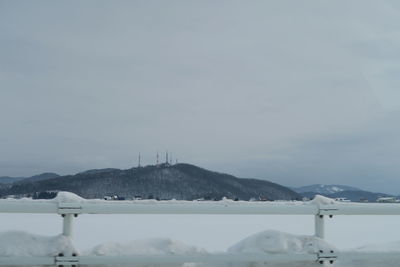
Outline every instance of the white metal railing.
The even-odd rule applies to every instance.
[[[201,255],[197,254],[189,255],[143,255],[121,256],[75,256],[39,257],[6,257],[0,258],[0,265],[6,265],[10,266],[15,265],[39,265],[76,266],[82,264],[88,265],[127,264],[150,263],[154,264],[179,263],[195,262],[210,263],[246,262],[263,262],[280,263],[303,262],[316,262],[321,261],[334,260],[333,256],[329,255],[326,257],[321,254],[293,254],[288,256],[287,254],[242,254],[232,254],[226,253],[224,254],[207,254]]]
[[[81,214],[236,214],[255,215],[259,214],[268,215],[274,214],[285,215],[313,215],[315,219],[315,237],[324,238],[324,218],[327,216],[331,217],[335,215],[400,215],[400,204],[387,203],[383,204],[361,203],[345,203],[325,204],[317,202],[245,202],[221,201],[217,202],[189,201],[82,201],[71,202],[40,201],[0,200],[0,213],[47,213],[60,214],[63,218],[63,235],[71,237],[72,233],[73,218]],[[39,265],[76,266],[80,264],[111,264],[134,263],[164,263],[205,262],[209,263],[232,262],[306,262],[333,263],[337,258],[346,259],[365,259],[370,257],[375,259],[379,258],[400,260],[400,255],[396,253],[359,253],[347,252],[338,253],[334,251],[320,251],[314,254],[233,254],[227,253],[217,254],[173,255],[143,255],[121,256],[98,256],[60,255],[53,257],[0,257],[0,265]]]

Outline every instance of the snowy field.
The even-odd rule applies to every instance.
[[[240,240],[252,234],[266,230],[277,230],[294,234],[312,235],[314,230],[314,216],[302,215],[298,216],[286,215],[89,215],[83,214],[74,220],[74,244],[80,250],[85,250],[97,245],[111,241],[124,242],[141,239],[166,237],[213,251],[223,251]],[[359,247],[364,245],[400,241],[400,232],[396,230],[400,224],[400,216],[336,216],[331,219],[326,219],[326,240],[340,249],[347,249]],[[0,214],[0,232],[18,230],[26,231],[31,233],[51,236],[60,234],[62,230],[62,222],[61,217],[56,215],[26,214]]]
[[[310,215],[144,215],[97,215],[83,214],[74,219],[74,230],[72,245],[80,254],[125,254],[159,250],[163,253],[177,252],[221,252],[247,250],[257,250],[268,253],[277,249],[283,252],[304,251],[312,244],[314,251],[321,242],[313,237],[314,231],[314,216]],[[339,215],[332,218],[326,218],[325,239],[330,247],[344,251],[400,251],[400,233],[396,230],[400,222],[400,216],[369,216],[363,215],[357,216]],[[22,244],[42,240],[44,244],[43,250],[51,254],[55,248],[67,244],[71,247],[68,241],[57,239],[62,231],[62,219],[60,215],[50,214],[14,214],[0,213],[0,256],[6,256],[11,253],[13,249],[10,244],[14,244],[16,251]],[[339,262],[334,266],[386,266],[392,262]],[[16,233],[14,231],[23,231],[32,234],[50,237],[50,239]],[[251,238],[244,242],[240,241],[260,232],[264,233],[255,238]],[[289,233],[289,235],[273,232],[265,232],[267,230],[274,230]],[[233,266],[251,266],[245,264]],[[261,264],[253,266],[271,266]]]

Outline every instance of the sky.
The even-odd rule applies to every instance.
[[[239,176],[265,179],[288,186],[299,186],[319,183],[352,185],[367,190],[400,194],[400,78],[400,5],[398,1],[347,0],[273,1],[199,1],[187,0],[111,1],[99,0],[77,1],[22,1],[0,0],[0,176],[29,176],[44,172],[70,174],[89,169],[113,167],[126,169],[137,165],[140,152],[143,164],[155,164],[157,150],[163,159],[167,149],[174,161],[191,163],[206,168]]]

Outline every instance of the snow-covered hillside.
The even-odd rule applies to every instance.
[[[86,198],[99,198],[116,195],[125,199],[134,199],[138,197],[145,199],[167,199],[190,200],[199,199],[220,200],[223,196],[233,199],[240,199],[245,200],[263,198],[273,200],[286,200],[301,199],[300,195],[288,188],[265,180],[239,178],[232,175],[207,170],[190,164],[179,163],[172,165],[168,164],[152,165],[128,169],[114,169],[110,168],[97,170],[91,170],[72,175],[67,175],[51,179],[34,181],[31,177],[27,182],[15,184],[0,189],[0,197],[5,197],[10,195],[25,196],[31,196],[38,192],[42,193],[58,191],[69,191]]]

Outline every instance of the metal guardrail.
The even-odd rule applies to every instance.
[[[244,214],[253,215],[257,214],[306,215],[318,214],[318,208],[316,205],[304,204],[288,204],[285,202],[250,202],[218,201],[214,202],[210,201],[156,201],[152,202],[142,201],[104,201],[100,200],[96,201],[70,202],[57,202],[36,200],[32,201],[4,200],[0,200],[0,213],[47,213],[70,214]]]
[[[0,265],[7,265],[11,266],[16,265],[44,265],[67,266],[90,265],[123,264],[154,263],[152,264],[181,263],[193,262],[212,263],[245,262],[264,262],[279,263],[302,262],[315,262],[326,259],[316,254],[294,254],[292,255],[284,254],[210,254],[198,255],[200,254],[185,254],[183,255],[141,255],[119,256],[75,256],[39,257],[6,257],[0,258]]]
[[[94,201],[68,202],[4,200],[0,200],[0,213],[47,213],[58,214],[63,217],[63,235],[72,237],[73,218],[81,214],[235,214],[254,215],[258,214],[269,215],[313,215],[315,219],[315,237],[324,238],[324,216],[345,215],[400,215],[400,204],[340,203],[326,205],[312,202],[305,203],[301,202],[240,202],[222,201],[218,202],[172,201],[149,202],[143,201]],[[400,255],[396,253],[339,253],[332,251],[320,251],[314,254],[234,254],[224,253],[220,254],[188,255],[143,255],[121,256],[98,256],[60,255],[52,257],[0,257],[0,265],[34,265],[77,266],[81,264],[109,264],[144,263],[168,263],[201,262],[210,263],[233,262],[270,262],[274,263],[283,262],[318,262],[322,264],[332,264],[337,258],[361,260],[370,257],[376,259],[377,257],[392,258],[400,261]]]
[[[261,214],[266,215],[270,214],[281,215],[400,215],[400,204],[392,203],[347,203],[325,204],[314,204],[310,202],[270,202],[218,201],[214,202],[210,201],[156,201],[152,202],[140,201],[102,201],[62,202],[57,202],[36,200],[30,201],[10,200],[0,200],[0,213],[10,213],[73,214],[237,214],[252,215]]]

